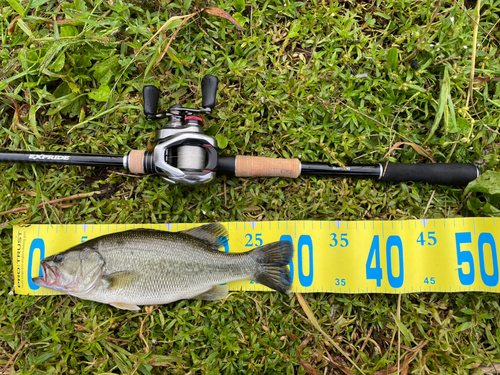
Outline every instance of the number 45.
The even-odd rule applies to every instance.
[[[437,242],[437,240],[435,236],[435,232],[428,232],[427,235],[427,244],[430,246],[434,246]],[[422,247],[423,246],[424,246],[426,242],[424,234],[424,232],[421,232],[416,242],[420,243]]]
[[[426,284],[430,284],[434,285],[436,281],[435,282],[435,277],[433,277],[427,278],[429,277],[425,278],[424,283]]]

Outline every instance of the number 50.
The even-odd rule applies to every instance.
[[[498,285],[499,279],[499,270],[497,252],[495,240],[491,233],[480,233],[478,240],[479,262],[481,278],[484,284],[489,287],[494,287]],[[461,245],[466,244],[472,244],[472,239],[471,232],[462,232],[460,233],[455,233],[457,256],[457,262],[460,267],[463,263],[468,263],[469,272],[465,273],[462,267],[458,269],[458,274],[460,282],[464,285],[472,285],[475,280],[474,258],[472,253],[467,250],[462,250]],[[486,243],[490,246],[492,257],[492,261],[493,271],[491,275],[486,272],[484,250]]]

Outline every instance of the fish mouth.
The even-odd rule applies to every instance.
[[[32,278],[32,280],[35,284],[40,286],[43,287],[50,287],[55,285],[58,283],[59,279],[57,272],[55,269],[47,264],[42,259],[41,264],[41,265],[43,272],[43,276],[39,277]]]
[[[47,285],[46,285],[44,280],[43,277],[34,277],[33,279],[32,277],[32,282],[37,285],[41,287],[47,288]]]

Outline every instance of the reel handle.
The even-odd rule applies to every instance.
[[[202,108],[210,108],[211,111],[215,107],[216,103],[216,96],[218,88],[219,81],[217,77],[213,75],[207,75],[203,77],[201,84],[202,94]]]
[[[146,85],[143,89],[143,105],[144,113],[147,118],[151,116],[155,116],[157,113],[157,109],[159,98],[159,92],[158,88],[152,85]]]

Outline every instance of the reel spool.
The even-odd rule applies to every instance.
[[[177,149],[177,168],[184,170],[200,170],[205,167],[206,151],[202,148],[198,146],[179,146]]]

